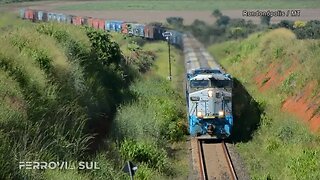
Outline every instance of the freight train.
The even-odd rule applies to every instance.
[[[184,43],[185,65],[187,73],[186,80],[186,95],[189,126],[189,132],[192,136],[200,138],[219,139],[224,139],[230,137],[233,124],[232,105],[232,89],[233,85],[231,76],[223,71],[220,67],[198,42],[194,38],[184,35],[183,39]]]
[[[204,50],[194,38],[191,38],[187,35],[177,31],[166,28],[160,25],[143,24],[118,20],[111,20],[88,17],[74,16],[61,13],[56,13],[38,10],[24,9],[20,9],[20,17],[35,22],[57,22],[71,24],[81,26],[86,26],[110,32],[118,32],[132,36],[136,36],[152,40],[167,40],[163,35],[164,32],[170,32],[171,36],[169,40],[170,43],[184,49],[185,59],[185,65],[187,73],[186,80],[186,95],[189,126],[189,131],[192,136],[196,136],[202,138],[214,138],[223,139],[230,136],[233,124],[232,107],[232,77],[224,72],[213,60],[211,56]]]
[[[182,48],[182,33],[177,31],[166,28],[161,25],[151,24],[144,24],[132,22],[127,22],[119,20],[111,20],[98,18],[77,16],[60,13],[49,12],[40,10],[35,10],[22,8],[20,11],[20,18],[25,19],[35,22],[55,22],[71,24],[81,26],[88,26],[97,29],[99,29],[110,32],[117,32],[125,34],[132,36],[136,36],[152,40],[167,40],[163,35],[164,32],[170,32],[172,36],[169,38],[169,42],[174,45],[178,47]]]

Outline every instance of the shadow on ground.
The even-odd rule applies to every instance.
[[[260,116],[263,112],[263,110],[259,105],[251,96],[247,91],[245,87],[235,78],[234,78],[233,101],[233,107],[234,125],[232,134],[230,139],[233,143],[242,142],[247,142],[252,139],[253,134],[257,129],[260,123]]]

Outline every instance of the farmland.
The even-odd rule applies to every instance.
[[[173,78],[172,84],[165,80],[168,74],[167,47],[166,42],[151,42],[136,38],[131,38],[118,34],[112,34],[109,39],[103,31],[92,31],[63,24],[36,24],[19,20],[11,16],[8,18],[0,18],[1,45],[0,56],[0,96],[4,101],[0,104],[1,116],[0,124],[5,126],[0,131],[0,164],[10,168],[0,170],[0,179],[11,176],[17,179],[27,174],[30,178],[85,179],[124,179],[129,178],[120,170],[127,159],[132,159],[140,164],[136,179],[187,179],[189,163],[186,157],[188,150],[184,135],[187,126],[185,116],[182,81],[184,74],[183,61],[178,49],[172,48]],[[247,142],[237,143],[237,148],[246,161],[251,177],[255,179],[319,179],[319,136],[315,133],[320,126],[317,114],[320,110],[319,79],[320,64],[318,60],[320,45],[319,40],[298,40],[290,30],[283,29],[271,30],[259,32],[243,40],[236,40],[214,45],[208,48],[219,61],[248,91],[253,98],[248,104],[257,103],[263,112],[257,121],[259,125]],[[220,8],[224,14],[234,17],[241,17],[241,9],[254,8],[303,8],[303,16],[292,19],[305,20],[319,18],[319,10],[320,4],[314,0],[302,2],[298,1],[265,1],[264,6],[260,6],[261,1],[211,1],[207,0],[199,1],[136,1],[65,2],[57,1],[3,5],[0,10],[16,11],[18,7],[27,7],[71,14],[141,22],[165,21],[168,16],[182,16],[187,24],[197,18],[213,24],[215,19],[211,16],[212,9]],[[91,173],[71,171],[20,172],[15,170],[16,156],[25,161],[37,157],[48,161],[57,157],[69,159],[86,158],[97,161],[104,170]],[[106,60],[94,53],[102,50],[92,45],[95,36],[102,37],[108,40],[97,44],[115,45],[117,52],[103,52],[114,57]],[[254,117],[252,113],[247,119],[235,119],[249,124]],[[9,158],[9,166],[5,154],[13,153]],[[95,152],[89,155],[85,150],[90,149]],[[110,129],[111,122],[115,124],[114,129]],[[75,138],[79,145],[72,143]],[[105,65],[114,60],[113,64]],[[50,137],[45,135],[50,131]],[[120,54],[125,57],[119,59]],[[66,147],[73,147],[71,151]],[[39,120],[39,115],[44,114]],[[310,128],[314,133],[309,132]],[[93,136],[98,133],[98,137]]]
[[[296,8],[300,9],[309,8],[315,8],[320,7],[319,0],[309,0],[305,1],[291,0],[292,1],[285,0],[275,1],[277,0],[267,1],[245,0],[230,0],[226,1],[220,0],[203,0],[199,1],[193,0],[179,0],[171,1],[167,0],[161,1],[149,0],[135,0],[133,1],[112,1],[94,2],[96,3],[88,2],[82,2],[77,4],[67,5],[61,5],[56,7],[57,10],[94,10],[98,11],[103,10],[179,10],[198,11],[218,9],[224,10],[237,9],[277,9]]]
[[[276,23],[282,19],[299,20],[307,21],[308,20],[320,18],[320,4],[318,0],[296,1],[297,0],[291,1],[284,0],[278,1],[259,1],[249,0],[251,1],[232,0],[227,2],[220,0],[216,1],[210,0],[204,0],[200,1],[192,0],[187,1],[183,0],[169,1],[138,1],[140,0],[126,1],[121,1],[45,1],[29,2],[9,4],[0,5],[0,11],[17,11],[18,8],[23,7],[28,7],[32,9],[39,9],[82,16],[90,16],[100,18],[116,19],[128,21],[144,23],[157,22],[166,23],[166,18],[176,16],[184,18],[184,24],[191,24],[194,20],[199,19],[204,21],[207,23],[212,23],[216,20],[211,14],[214,9],[220,9],[222,13],[231,17],[232,18],[244,18],[247,20],[251,20],[256,23],[259,23],[261,17],[242,17],[242,10],[247,9],[280,9],[284,10],[293,9],[297,9],[301,10],[301,15],[297,17],[275,17],[271,19],[271,22]]]

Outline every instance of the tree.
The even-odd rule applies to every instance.
[[[271,16],[261,16],[260,19],[260,23],[263,25],[270,25]]]
[[[292,29],[291,30],[295,28],[293,28],[294,24],[293,21],[287,20],[282,20],[278,23],[278,27],[283,27],[288,29]]]
[[[319,39],[320,37],[320,21],[316,20],[313,20],[306,23],[304,23],[304,25],[297,26],[293,26],[295,27],[294,31],[298,39]]]
[[[213,16],[217,18],[221,17],[222,15],[221,11],[219,9],[215,9],[212,13]]]
[[[302,21],[295,21],[293,27],[296,28],[302,28],[306,26],[306,22]]]
[[[166,19],[168,24],[172,25],[176,27],[182,27],[183,25],[183,21],[185,20],[181,17],[170,17]]]
[[[224,26],[228,25],[229,21],[230,21],[230,17],[226,16],[222,15],[224,16],[219,17],[219,19],[217,19],[216,24],[219,26]]]

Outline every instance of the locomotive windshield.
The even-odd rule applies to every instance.
[[[207,80],[191,80],[190,82],[190,86],[193,88],[205,88],[209,86],[209,81]]]
[[[211,85],[212,87],[225,88],[232,88],[232,81],[230,80],[220,80],[212,79],[211,81]]]

